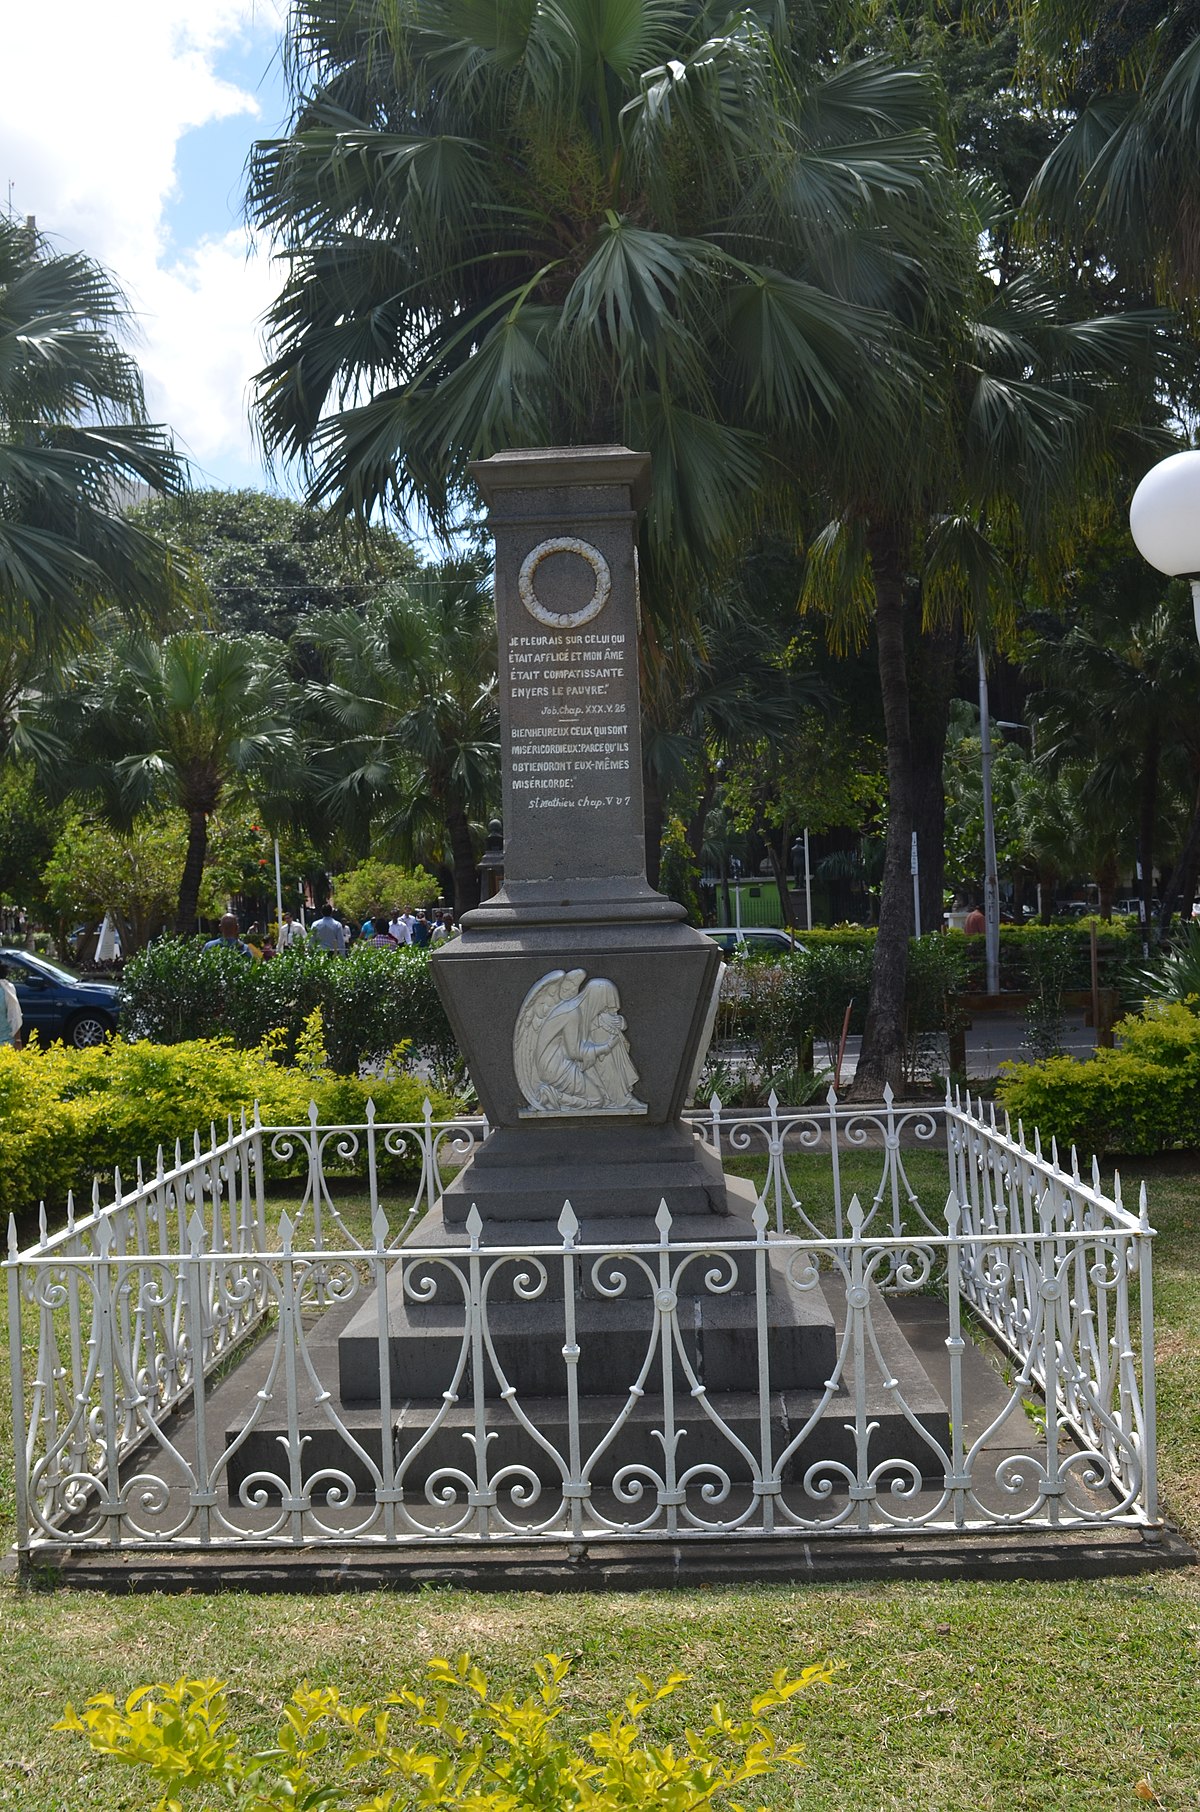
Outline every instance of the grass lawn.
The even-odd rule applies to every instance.
[[[231,1682],[234,1719],[263,1739],[278,1701],[304,1676],[364,1699],[416,1679],[430,1654],[470,1648],[498,1680],[514,1684],[532,1659],[550,1648],[578,1659],[568,1693],[572,1720],[590,1729],[639,1669],[661,1676],[676,1665],[690,1672],[691,1684],[659,1709],[655,1732],[679,1730],[718,1695],[736,1709],[775,1668],[831,1656],[843,1663],[837,1684],[800,1697],[778,1723],[808,1746],[808,1766],[749,1797],[776,1806],[927,1812],[1137,1806],[1200,1807],[1200,1569],[1121,1580],[1057,1584],[920,1582],[701,1590],[620,1596],[482,1595],[445,1590],[311,1599],[244,1595],[105,1598],[2,1588],[0,1628],[0,1806],[28,1812],[147,1812],[157,1796],[140,1777],[92,1755],[78,1739],[46,1734],[65,1701],[185,1674],[215,1674]],[[1195,1164],[1173,1159],[1146,1166],[1155,1226],[1160,1462],[1169,1513],[1196,1540],[1200,1535],[1200,1175]],[[935,1155],[922,1154],[911,1171],[923,1199],[936,1200],[946,1172]],[[12,1530],[8,1427],[0,1435],[5,1540]],[[820,1159],[797,1165],[801,1194],[820,1194]],[[849,1186],[871,1191],[878,1160],[858,1159]]]

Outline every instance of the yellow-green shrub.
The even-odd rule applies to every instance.
[[[1182,1004],[1155,1003],[1141,1015],[1131,1015],[1116,1025],[1120,1048],[1099,1050],[1087,1063],[1060,1056],[1029,1065],[1006,1064],[996,1094],[1015,1122],[1019,1117],[1029,1138],[1036,1126],[1046,1146],[1054,1136],[1062,1149],[1073,1144],[1082,1152],[1145,1154],[1172,1148],[1200,1149],[1200,1020]]]
[[[171,1163],[177,1139],[189,1151],[196,1131],[207,1141],[211,1124],[223,1135],[228,1117],[251,1111],[257,1099],[264,1124],[304,1124],[314,1099],[323,1124],[363,1123],[368,1099],[374,1099],[379,1120],[419,1122],[427,1095],[437,1118],[453,1116],[454,1102],[393,1064],[379,1076],[363,1078],[334,1074],[325,1060],[319,1012],[310,1015],[294,1067],[276,1061],[281,1040],[273,1035],[254,1050],[240,1050],[221,1037],[168,1045],[114,1041],[80,1052],[58,1043],[19,1051],[0,1046],[0,1211],[22,1213],[42,1201],[60,1207],[69,1189],[88,1196],[95,1172],[109,1180],[115,1167],[131,1179],[138,1159],[152,1167],[159,1144]]]
[[[389,1693],[381,1707],[344,1703],[336,1689],[300,1686],[282,1709],[272,1745],[252,1752],[228,1725],[224,1689],[213,1679],[141,1687],[119,1708],[111,1695],[98,1695],[77,1714],[71,1706],[54,1729],[85,1736],[93,1749],[149,1774],[161,1791],[154,1812],[220,1804],[248,1812],[293,1812],[304,1806],[326,1812],[388,1812],[409,1807],[445,1808],[445,1812],[699,1812],[748,1784],[803,1760],[803,1745],[779,1740],[763,1720],[803,1689],[832,1679],[833,1666],[817,1663],[791,1679],[783,1669],[750,1701],[749,1716],[735,1718],[718,1702],[703,1729],[687,1728],[676,1744],[647,1743],[639,1719],[687,1680],[674,1672],[659,1686],[638,1675],[637,1687],[600,1727],[578,1743],[561,1732],[562,1686],[571,1664],[552,1654],[535,1666],[537,1688],[521,1699],[511,1690],[494,1695],[486,1677],[465,1653],[452,1662],[437,1656],[427,1668],[431,1691]]]

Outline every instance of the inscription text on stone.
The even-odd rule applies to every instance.
[[[512,705],[510,787],[531,810],[600,809],[630,805],[630,724],[625,682],[630,651],[625,633],[585,631],[565,634],[519,634],[510,636],[507,651]]]

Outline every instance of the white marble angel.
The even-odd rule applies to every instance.
[[[551,971],[528,992],[519,1011],[514,1034],[514,1067],[520,1088],[534,1114],[609,1113],[641,1114],[648,1110],[632,1093],[639,1077],[630,1057],[618,992],[613,982],[597,977],[583,985],[585,970]]]

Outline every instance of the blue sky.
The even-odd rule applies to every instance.
[[[255,255],[240,214],[245,161],[252,139],[277,131],[287,112],[278,53],[285,0],[59,0],[50,17],[39,8],[10,9],[4,25],[5,103],[0,119],[0,201],[19,216],[36,215],[39,229],[63,249],[82,249],[105,264],[123,285],[137,317],[137,344],[151,412],[170,426],[195,465],[197,482],[223,485],[268,484],[249,428],[248,382],[262,360],[257,322],[275,287],[269,259]]]

